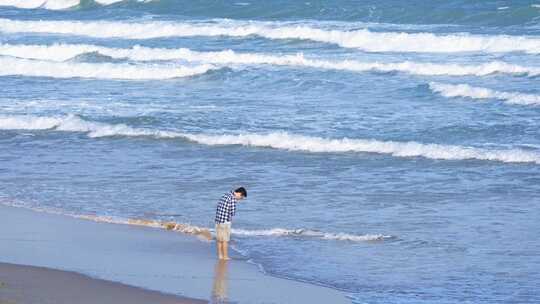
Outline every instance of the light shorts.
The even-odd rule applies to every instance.
[[[216,224],[216,240],[222,242],[228,242],[230,241],[231,227],[231,222],[225,222],[227,223],[222,223]]]

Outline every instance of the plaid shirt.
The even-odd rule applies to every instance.
[[[216,212],[215,223],[221,223],[230,222],[235,214],[236,210],[236,206],[237,200],[232,191],[223,195],[218,203]]]

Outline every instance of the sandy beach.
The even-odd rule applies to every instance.
[[[344,293],[328,288],[270,276],[262,273],[256,266],[249,263],[234,253],[232,261],[222,262],[216,261],[214,243],[200,240],[195,237],[161,229],[128,225],[101,223],[54,214],[0,205],[0,279],[3,284],[0,293],[1,303],[135,303],[229,303],[350,303]]]
[[[61,271],[47,268],[0,263],[0,303],[7,304],[41,303],[46,304],[70,304],[74,303],[85,304],[101,303],[106,304],[121,303],[142,304],[146,303],[165,304],[186,304],[207,303],[206,301],[189,299],[147,290],[114,282],[96,279],[73,272]]]
[[[540,304],[540,0],[450,1],[342,0],[292,1],[194,0],[0,0],[0,263],[39,267],[121,284],[174,297],[214,303],[255,304],[457,304]],[[20,276],[21,289],[15,291],[14,276],[7,276],[3,293],[8,304],[24,302],[29,296],[57,303],[71,288],[36,289],[23,286],[50,282]],[[85,281],[90,291],[83,298],[88,300],[111,284]]]

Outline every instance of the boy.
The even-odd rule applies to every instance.
[[[245,187],[240,187],[223,195],[218,203],[216,211],[215,223],[217,251],[218,251],[218,256],[220,260],[229,260],[228,251],[228,243],[230,240],[232,218],[235,214],[236,210],[236,204],[241,200],[247,197],[247,193]]]

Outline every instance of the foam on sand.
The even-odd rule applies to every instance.
[[[89,215],[74,215],[74,217],[82,219],[90,220],[98,222],[103,222],[117,224],[124,224],[129,225],[150,227],[164,229],[168,230],[175,231],[196,236],[201,240],[210,241],[215,237],[212,234],[210,229],[189,224],[185,223],[179,223],[171,221],[162,221],[146,219],[124,219],[112,217]]]
[[[400,72],[418,75],[440,75],[461,76],[468,75],[483,76],[496,73],[536,76],[540,74],[540,68],[528,67],[496,61],[474,65],[446,64],[430,63],[406,61],[393,63],[371,62],[365,62],[354,60],[327,60],[307,58],[302,52],[290,55],[277,55],[254,53],[240,53],[229,50],[210,52],[199,52],[184,48],[177,49],[155,48],[136,46],[129,48],[110,48],[96,45],[76,44],[25,45],[0,44],[0,55],[11,56],[21,58],[57,61],[64,61],[85,53],[96,53],[114,58],[125,58],[137,61],[168,60],[181,59],[190,62],[195,62],[203,64],[211,64],[228,65],[232,64],[243,65],[263,64],[283,66],[301,67],[358,72],[374,71],[385,72]]]
[[[275,229],[261,230],[232,229],[232,234],[241,236],[252,237],[287,237],[310,238],[341,241],[361,242],[366,241],[380,241],[394,238],[395,237],[377,234],[375,235],[358,235],[342,233],[328,233],[305,229],[292,229],[274,228]],[[215,238],[214,229],[210,228],[201,227],[189,224],[170,221],[162,221],[143,219],[121,219],[109,217],[91,216],[76,216],[80,218],[101,222],[142,226],[158,228],[194,235],[203,240],[211,240]]]
[[[430,159],[447,160],[468,160],[472,159],[516,163],[531,163],[540,164],[540,151],[533,149],[490,149],[466,146],[436,144],[413,142],[384,141],[372,139],[353,139],[345,138],[337,139],[290,134],[286,132],[274,132],[266,134],[249,133],[231,134],[196,134],[173,131],[142,128],[135,128],[122,124],[109,124],[84,120],[77,116],[70,115],[63,117],[13,116],[0,116],[0,129],[9,130],[48,130],[87,133],[87,137],[94,138],[117,136],[138,137],[142,136],[160,139],[171,139],[178,138],[209,146],[230,145],[240,145],[248,147],[255,147],[270,148],[289,151],[297,151],[311,153],[369,153],[386,154],[396,157],[422,157]]]
[[[525,105],[540,106],[540,95],[527,94],[516,92],[505,92],[493,90],[488,88],[474,87],[467,84],[447,84],[432,82],[428,84],[432,91],[440,94],[445,97],[465,97],[482,100],[487,99],[497,99],[509,104]]]
[[[206,73],[215,67],[208,64],[190,67],[186,66],[142,65],[99,63],[58,62],[24,59],[5,57],[0,57],[0,76],[17,75],[37,77],[68,78],[73,78],[77,77],[84,78],[109,79],[143,80],[164,79],[192,76]]]
[[[51,209],[35,207],[30,207],[19,203],[0,201],[0,204],[8,206],[30,209],[36,211],[64,215],[76,218],[98,222],[149,227],[174,231],[195,236],[204,241],[210,241],[215,239],[215,232],[213,228],[202,227],[186,223],[181,223],[173,221],[163,221],[151,219],[137,218],[125,218],[109,216],[73,214],[64,212],[58,209]],[[261,230],[232,229],[232,234],[247,237],[285,237],[308,238],[314,238],[324,240],[347,241],[353,242],[380,241],[392,239],[396,237],[378,234],[372,234],[360,235],[344,233],[330,233],[306,229],[294,229],[272,228],[274,229]]]
[[[507,52],[523,52],[535,54],[540,53],[540,38],[524,36],[494,35],[475,35],[467,33],[439,35],[431,33],[381,32],[375,32],[365,29],[342,30],[319,28],[308,25],[295,24],[280,22],[260,22],[256,21],[246,22],[242,21],[220,20],[206,23],[154,21],[142,22],[110,21],[22,21],[7,19],[0,19],[0,31],[8,33],[51,33],[86,36],[101,38],[143,39],[164,37],[215,36],[246,37],[251,36],[257,36],[269,39],[286,39],[309,40],[318,42],[335,44],[347,48],[356,48],[367,51],[376,52],[428,52],[433,53],[478,52],[494,53]]]

